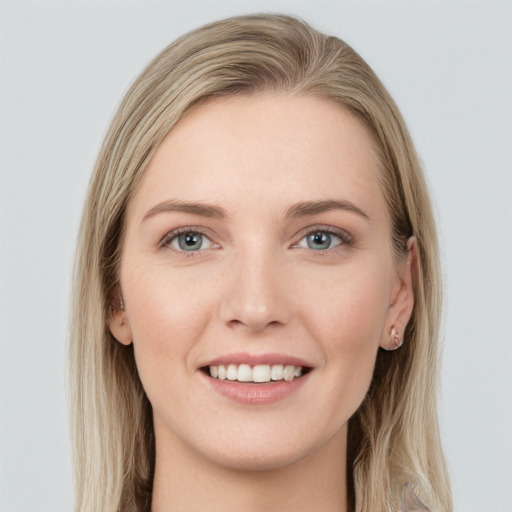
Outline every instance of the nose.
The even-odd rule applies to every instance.
[[[254,250],[239,251],[226,273],[227,277],[222,286],[225,286],[220,307],[220,318],[232,328],[244,328],[254,332],[261,332],[267,328],[286,324],[290,321],[292,313],[292,305],[288,291],[291,283],[287,283],[287,274],[280,257],[270,251]]]

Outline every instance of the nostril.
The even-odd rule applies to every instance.
[[[235,319],[228,322],[229,327],[236,328],[238,328],[242,326],[244,324],[239,320],[237,320]]]
[[[236,319],[231,320],[228,322],[228,326],[233,329],[240,329],[245,327],[254,332],[259,332],[264,330],[270,327],[276,327],[282,324],[276,320],[268,321],[265,319],[258,320],[260,319],[251,318],[244,321]]]

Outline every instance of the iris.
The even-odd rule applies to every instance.
[[[201,249],[203,242],[203,236],[198,233],[188,232],[190,233],[186,233],[180,234],[177,238],[178,244],[180,249],[186,251],[195,251]]]
[[[324,232],[316,232],[307,236],[307,244],[310,249],[321,250],[330,249],[332,241],[332,237],[328,234]]]

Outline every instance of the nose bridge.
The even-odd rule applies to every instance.
[[[283,262],[276,251],[272,248],[258,243],[248,243],[237,249],[227,273],[226,285],[224,289],[220,311],[222,320],[233,326],[244,325],[251,330],[260,331],[269,325],[286,324],[289,320],[291,304],[286,296],[286,289],[283,285],[286,278]]]

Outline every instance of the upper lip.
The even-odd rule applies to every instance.
[[[247,364],[252,366],[257,365],[275,365],[279,364],[306,367],[312,368],[312,364],[299,357],[287,354],[275,353],[252,354],[239,352],[222,355],[209,360],[199,367],[235,364]]]

